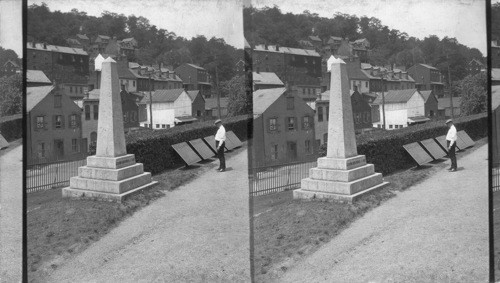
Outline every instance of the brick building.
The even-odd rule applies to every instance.
[[[442,81],[442,77],[440,71],[436,68],[429,65],[420,63],[413,66],[408,69],[408,72],[415,81],[415,86],[419,91],[426,90],[432,90],[435,95],[439,98],[444,96],[444,84]]]
[[[206,98],[210,97],[212,89],[211,78],[207,70],[199,66],[193,64],[185,63],[174,69],[175,73],[179,76],[182,81],[183,86],[187,91],[194,90],[199,90],[202,95]]]

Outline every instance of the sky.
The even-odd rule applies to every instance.
[[[316,0],[312,1],[296,0],[252,0],[252,5],[257,8],[276,5],[280,8],[282,12],[301,13],[306,10],[324,17],[331,17],[338,12],[358,16],[356,17],[366,16],[379,18],[382,24],[392,29],[396,29],[407,34],[421,39],[432,34],[442,38],[446,36],[457,39],[462,44],[472,48],[478,48],[485,57],[487,53],[486,32],[486,0],[356,0]]]
[[[222,38],[229,44],[237,48],[243,48],[244,43],[243,28],[242,0],[151,0],[147,1],[117,0],[103,0],[99,1],[79,0],[65,1],[67,0],[29,0],[27,5],[34,4],[41,5],[44,1],[51,11],[59,10],[63,12],[68,12],[75,8],[88,14],[94,16],[100,16],[103,11],[107,11],[120,14],[128,15],[142,16],[149,19],[151,25],[155,25],[159,28],[165,29],[178,35],[190,39],[198,35],[203,35],[209,39],[214,36]]]
[[[11,49],[15,51],[19,57],[22,57],[22,0],[0,0],[0,46],[6,49]]]

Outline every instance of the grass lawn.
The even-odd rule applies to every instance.
[[[63,199],[61,189],[55,189],[27,194],[27,208],[28,278],[30,282],[40,282],[51,270],[56,268],[71,257],[87,248],[92,243],[97,241],[120,223],[126,217],[155,200],[164,196],[177,188],[218,165],[218,160],[214,158],[213,161],[200,165],[194,165],[187,169],[183,168],[172,170],[153,176],[153,180],[159,181],[158,185],[153,188],[134,195],[121,204],[117,203],[86,200]],[[225,155],[229,157],[238,153],[247,146],[245,146]]]
[[[307,201],[293,200],[292,191],[286,191],[281,193],[253,198],[253,207],[254,211],[253,222],[254,276],[256,282],[268,282],[281,276],[291,266],[305,256],[312,253],[324,244],[328,242],[346,228],[354,221],[368,211],[380,205],[400,192],[422,181],[435,172],[449,165],[449,159],[433,164],[395,173],[383,178],[391,184],[375,193],[363,196],[353,204],[318,201]],[[457,158],[469,153],[487,143],[487,138],[477,141],[475,146],[457,154]]]

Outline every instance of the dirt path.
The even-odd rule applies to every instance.
[[[10,145],[15,147],[0,155],[0,282],[21,282],[22,278],[22,182],[22,146],[17,142]]]
[[[488,183],[487,144],[480,148],[458,160],[459,172],[451,173],[444,169],[423,182],[411,188],[366,214],[330,242],[286,272],[280,282],[488,282],[489,263],[488,228]]]
[[[227,161],[228,171],[222,173],[211,170],[196,179],[161,198],[127,219],[107,235],[74,258],[56,270],[47,281],[52,282],[250,282],[249,241],[249,209],[247,163],[247,151],[243,150]]]

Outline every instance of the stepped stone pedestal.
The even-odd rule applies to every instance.
[[[351,202],[363,194],[383,187],[389,183],[383,181],[382,174],[374,172],[374,164],[367,164],[365,155],[358,155],[355,136],[349,84],[346,67],[343,61],[332,56],[328,61],[329,71],[331,71],[328,135],[327,156],[318,159],[318,167],[310,169],[310,177],[301,180],[301,188],[293,192],[294,198],[305,199],[330,199]]]
[[[109,58],[102,63],[102,69],[97,143],[96,156],[87,157],[87,165],[78,168],[78,176],[70,178],[70,187],[63,188],[62,193],[63,197],[86,198],[121,202],[124,198],[142,190],[154,186],[157,182],[151,180],[151,173],[143,171],[143,163],[136,163],[134,155],[126,153],[120,92],[116,62]]]

